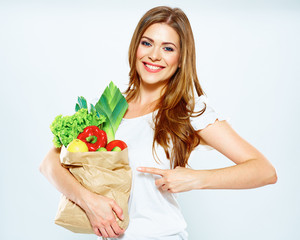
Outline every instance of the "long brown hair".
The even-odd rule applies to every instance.
[[[157,112],[154,121],[155,126],[154,130],[153,149],[155,153],[155,142],[163,147],[167,157],[170,161],[171,168],[178,166],[186,167],[189,157],[192,151],[200,142],[200,137],[193,128],[190,122],[190,117],[195,116],[193,111],[195,106],[194,93],[194,87],[199,97],[204,93],[199,83],[196,71],[195,45],[192,30],[188,19],[184,12],[178,8],[172,8],[164,6],[160,6],[149,10],[140,20],[136,28],[130,43],[129,52],[130,78],[129,85],[125,93],[127,96],[127,101],[133,100],[139,93],[139,89],[140,83],[138,74],[136,68],[136,53],[142,37],[147,28],[155,23],[166,23],[176,31],[180,39],[180,54],[179,67],[164,88],[164,92],[156,106]],[[201,115],[205,110],[206,107],[196,114]]]

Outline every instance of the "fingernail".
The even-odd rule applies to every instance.
[[[137,170],[140,171],[143,169],[140,167],[138,167]]]

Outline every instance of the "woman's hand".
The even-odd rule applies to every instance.
[[[121,207],[112,199],[94,193],[90,193],[84,209],[89,219],[93,229],[94,233],[98,236],[113,238],[119,237],[120,235],[124,233],[124,230],[120,228],[116,220],[115,215],[120,219],[123,220],[123,211]]]
[[[176,169],[168,170],[170,169],[166,170],[156,168],[144,167],[138,167],[137,170],[144,173],[148,173],[158,175],[162,176],[161,177],[160,179],[155,180],[155,183],[157,187],[164,191],[169,191],[167,192],[175,193],[189,191],[194,189],[198,189],[201,183],[201,179],[200,170],[195,170],[187,168],[179,167],[174,168]]]
[[[114,200],[108,198],[94,193],[83,187],[66,168],[62,167],[59,156],[60,156],[60,150],[53,147],[48,153],[40,166],[40,170],[55,187],[61,192],[69,199],[74,202],[82,208],[86,213],[89,219],[94,231],[96,235],[106,237],[116,237],[124,233],[124,231],[118,225],[115,218],[114,211],[116,214],[116,216],[122,220],[122,216],[123,212],[121,208],[117,204]]]

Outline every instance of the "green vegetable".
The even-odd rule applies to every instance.
[[[88,126],[97,126],[101,128],[101,124],[105,121],[105,117],[103,115],[99,115],[94,111],[88,112],[88,109],[84,108],[80,108],[74,115],[70,116],[66,116],[58,115],[54,120],[50,126],[51,131],[54,135],[53,142],[55,147],[60,147],[63,145],[67,147],[70,142],[74,139],[76,139],[79,134]]]
[[[78,103],[76,103],[75,108],[76,113],[79,110],[83,108],[87,109],[87,103],[86,99],[82,96],[80,97],[78,97]],[[96,110],[95,106],[92,104],[90,104],[90,112],[94,113],[95,112],[99,118],[102,115],[100,114],[96,111]]]
[[[101,96],[99,100],[95,106],[95,108],[98,114],[105,116],[106,120],[104,124],[102,130],[106,131],[107,137],[107,141],[108,143],[113,140],[115,139],[115,134],[124,115],[127,110],[128,106],[128,104],[125,98],[120,91],[113,83],[114,82],[110,82],[109,86],[107,87]]]
[[[107,149],[103,147],[101,147],[96,151],[103,151],[101,152],[106,151],[107,151]]]
[[[114,152],[121,152],[123,150],[119,147],[115,147],[111,150]]]
[[[82,97],[78,97],[78,102],[75,107],[75,111],[77,112],[79,110],[83,108],[87,109],[87,102],[85,98],[81,96]]]

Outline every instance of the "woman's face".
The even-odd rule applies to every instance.
[[[137,52],[136,68],[142,82],[142,84],[161,86],[163,86],[166,84],[176,71],[179,65],[180,51],[180,41],[179,36],[175,30],[168,25],[164,23],[156,23],[147,28],[142,37],[140,43],[138,47]]]

